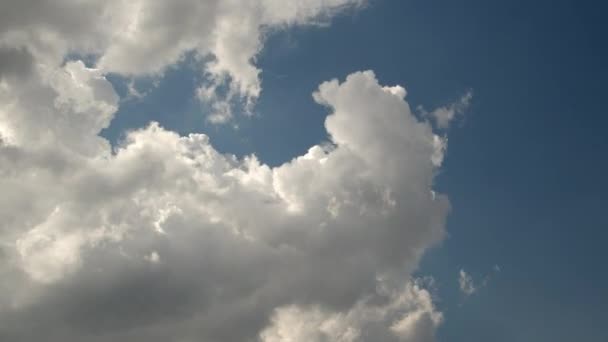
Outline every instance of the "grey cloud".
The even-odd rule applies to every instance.
[[[12,78],[19,77],[23,78],[29,76],[34,63],[33,57],[27,49],[23,48],[4,47],[0,46],[0,80],[5,77],[10,77]]]

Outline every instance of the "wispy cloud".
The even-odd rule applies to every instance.
[[[472,276],[463,269],[460,269],[458,273],[458,283],[460,291],[467,297],[472,295],[481,289],[487,286],[489,282],[495,274],[501,271],[500,265],[494,265],[491,272],[485,275],[480,282],[476,283]]]
[[[469,296],[473,294],[477,291],[477,287],[474,282],[472,277],[463,269],[462,268],[459,272],[458,282],[459,284],[460,291],[467,296]]]

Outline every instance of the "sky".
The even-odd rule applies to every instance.
[[[608,142],[603,126],[608,122],[602,94],[607,73],[605,6],[591,1],[294,0],[131,1],[6,1],[0,4],[0,298],[0,341],[257,341],[266,342],[311,341],[607,341],[608,276],[605,267]]]

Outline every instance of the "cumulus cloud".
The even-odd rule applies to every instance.
[[[135,77],[161,73],[169,66],[183,59],[186,53],[194,53],[206,80],[201,86],[199,97],[208,102],[212,111],[211,120],[215,122],[226,122],[232,115],[232,102],[243,102],[249,110],[261,92],[260,71],[255,65],[255,59],[262,48],[264,36],[272,31],[293,25],[309,25],[323,22],[342,10],[363,5],[365,0],[296,0],[288,1],[266,0],[243,1],[237,0],[190,0],[168,1],[136,0],[85,1],[75,0],[58,0],[54,1],[3,1],[0,5],[0,64],[25,50],[50,65],[60,65],[67,54],[93,56],[98,69],[104,73],[112,72]],[[2,51],[3,44],[20,50]],[[220,94],[218,89],[227,88]]]
[[[267,341],[431,341],[443,315],[434,308],[430,291],[410,276],[425,250],[442,239],[450,201],[432,188],[446,149],[445,139],[435,134],[429,122],[418,120],[405,100],[406,90],[399,86],[383,87],[371,71],[353,73],[344,79],[322,83],[312,97],[330,112],[324,124],[331,141],[313,146],[305,153],[275,168],[264,164],[254,154],[241,159],[216,151],[205,134],[181,136],[154,123],[127,133],[125,140],[114,148],[98,133],[110,123],[121,102],[106,76],[109,71],[135,75],[161,71],[190,49],[211,58],[204,68],[214,82],[227,80],[234,92],[247,98],[258,97],[259,82],[253,60],[260,48],[264,28],[311,23],[357,1],[336,0],[264,1],[241,2],[231,1],[113,1],[103,2],[64,0],[51,2],[21,1],[0,4],[0,173],[0,339],[4,341]],[[97,55],[95,66],[66,60],[69,53]],[[237,52],[241,40],[248,45]]]
[[[353,73],[342,83],[336,80],[323,83],[313,97],[332,111],[325,123],[333,144],[312,146],[307,153],[273,169],[251,156],[242,160],[216,152],[204,134],[178,135],[155,124],[129,133],[124,143],[115,150],[96,133],[108,123],[117,100],[104,76],[76,61],[37,85],[49,95],[45,112],[29,112],[42,107],[44,103],[16,102],[9,108],[19,116],[2,116],[7,138],[0,148],[3,197],[2,210],[2,273],[8,281],[2,292],[2,322],[9,322],[0,331],[11,338],[31,340],[44,331],[47,340],[163,340],[169,337],[197,338],[210,341],[246,340],[263,330],[268,337],[292,313],[321,316],[323,320],[346,314],[353,330],[372,324],[386,327],[391,336],[430,336],[440,320],[420,288],[406,287],[407,295],[391,293],[404,284],[425,248],[442,238],[449,204],[445,197],[431,192],[436,167],[437,138],[428,123],[418,121],[401,95],[380,86],[372,72]],[[403,281],[378,294],[379,277]],[[368,302],[373,298],[398,298],[399,308]],[[34,134],[44,129],[29,115],[44,115],[47,134]],[[79,88],[71,88],[62,83],[68,76]]]
[[[343,342],[366,341],[393,341],[430,342],[434,340],[435,328],[442,322],[443,315],[435,310],[430,293],[425,289],[421,287],[419,280],[407,284],[400,289],[390,290],[380,287],[377,295],[383,296],[381,303],[375,303],[371,297],[357,302],[348,312],[331,312],[317,306],[303,308],[295,305],[291,305],[276,309],[271,320],[271,324],[261,332],[261,341],[266,342],[305,341],[338,341]]]

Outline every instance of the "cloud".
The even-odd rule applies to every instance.
[[[20,48],[4,47],[0,46],[0,81],[6,77],[11,77],[26,75],[29,73],[33,63],[33,58],[27,49]]]
[[[442,322],[443,315],[435,310],[430,293],[425,289],[421,287],[417,280],[406,284],[403,288],[386,294],[386,289],[380,288],[378,295],[382,296],[382,303],[373,303],[372,299],[358,301],[348,312],[329,312],[318,306],[304,308],[294,305],[283,307],[276,309],[271,320],[271,324],[263,330],[260,336],[263,342],[304,341],[339,341],[343,342],[366,341],[408,341],[417,342],[434,341],[435,328]]]
[[[307,152],[275,168],[264,164],[253,155],[241,159],[217,152],[205,134],[179,135],[155,123],[127,133],[125,140],[114,148],[98,133],[110,124],[121,102],[106,76],[110,72],[138,75],[160,72],[190,50],[210,58],[203,68],[211,81],[205,87],[226,81],[238,96],[257,98],[259,83],[253,60],[261,48],[264,31],[289,25],[312,24],[359,1],[334,0],[282,1],[178,1],[172,2],[122,1],[92,2],[61,0],[54,2],[24,1],[0,4],[0,190],[0,341],[130,341],[286,341],[290,339],[362,341],[431,341],[442,317],[433,305],[431,292],[411,276],[425,250],[442,239],[450,206],[447,197],[433,191],[434,177],[440,167],[446,147],[445,139],[435,134],[431,125],[413,115],[401,86],[382,86],[372,71],[356,72],[341,80],[324,81],[312,97],[330,112],[324,124],[331,141],[312,146]],[[70,54],[80,55],[95,54],[93,65],[67,58]],[[316,323],[299,325],[303,319]]]
[[[13,339],[37,340],[43,331],[46,340],[157,341],[180,338],[210,341],[243,340],[285,324],[281,308],[294,307],[305,316],[318,309],[329,319],[337,315],[355,316],[379,311],[385,314],[350,322],[355,330],[371,324],[385,327],[386,336],[430,336],[440,320],[431,305],[419,303],[424,291],[411,285],[402,304],[409,310],[369,302],[371,298],[396,298],[425,249],[442,238],[449,204],[444,196],[431,192],[437,166],[437,138],[428,123],[416,120],[400,93],[381,87],[371,71],[350,74],[343,83],[337,80],[323,83],[313,97],[331,110],[325,124],[333,144],[313,145],[307,153],[275,168],[260,163],[254,155],[241,160],[217,152],[202,133],[180,136],[155,124],[129,133],[125,141],[115,150],[96,134],[110,121],[118,99],[101,73],[72,61],[56,73],[38,75],[38,91],[50,94],[32,101],[16,101],[10,108],[20,116],[1,116],[8,138],[0,148],[3,197],[2,210],[2,274],[7,281],[2,292],[0,317],[6,324],[0,331]],[[377,294],[380,275],[387,290]],[[42,131],[42,121],[48,134],[34,134]],[[43,113],[29,111],[46,107]],[[232,322],[247,322],[236,328]]]
[[[449,125],[451,121],[455,119],[457,115],[464,113],[469,107],[473,96],[473,91],[468,91],[457,101],[446,106],[440,107],[430,112],[426,111],[422,106],[417,109],[422,113],[423,116],[431,118],[439,129],[446,129]]]
[[[459,271],[458,281],[460,290],[465,296],[469,296],[475,293],[479,290],[487,286],[492,277],[501,271],[500,265],[493,265],[491,273],[487,274],[476,284],[472,276],[463,269]]]
[[[460,290],[464,295],[469,296],[473,294],[477,291],[477,287],[474,282],[471,276],[463,269],[462,268],[459,272],[459,276],[458,281]]]
[[[213,122],[222,122],[230,119],[232,102],[241,102],[243,98],[249,110],[261,92],[260,71],[255,65],[256,57],[263,47],[264,38],[269,32],[294,25],[310,25],[320,23],[343,10],[363,5],[365,0],[300,0],[288,1],[266,0],[243,1],[235,0],[182,0],[178,1],[122,0],[96,1],[59,0],[55,1],[7,1],[0,3],[0,48],[5,45],[19,50],[7,53],[0,50],[0,76],[3,60],[26,50],[48,65],[60,65],[67,54],[93,56],[97,69],[104,73],[117,73],[133,77],[161,73],[169,66],[183,59],[186,53],[194,53],[207,82],[200,86],[205,95],[200,98],[211,103]],[[220,96],[218,89],[228,88]]]

